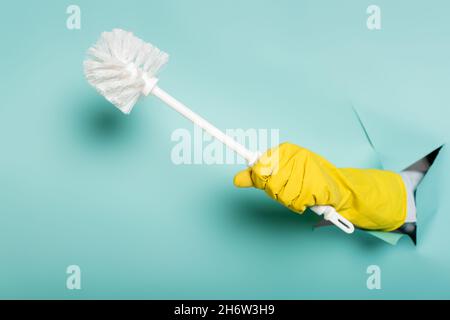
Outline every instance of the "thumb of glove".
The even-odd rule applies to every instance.
[[[234,178],[234,185],[239,188],[249,188],[254,186],[251,176],[251,168],[247,168],[247,169],[240,172],[236,174],[236,175]]]

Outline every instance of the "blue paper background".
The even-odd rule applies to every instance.
[[[449,140],[450,27],[448,1],[375,1],[382,9],[382,31],[368,31],[366,8],[373,2],[357,0],[227,1],[75,1],[44,0],[3,2],[0,12],[2,48],[1,70],[2,102],[0,108],[0,298],[338,298],[450,298],[450,234],[449,195],[449,150],[445,147],[418,191],[419,245],[415,247],[405,238],[395,248],[361,232],[349,237],[332,227],[311,231],[317,217],[295,215],[254,190],[238,190],[232,187],[233,174],[242,166],[175,166],[170,160],[172,132],[178,128],[193,129],[188,122],[154,99],[144,99],[127,118],[89,87],[82,75],[82,63],[86,51],[103,32],[118,27],[127,29],[171,54],[171,61],[161,75],[161,85],[221,128],[280,128],[281,138],[313,149],[339,166],[380,167],[398,171]],[[82,268],[82,291],[66,290],[66,266],[74,264]],[[66,7],[72,3],[82,7],[82,30],[66,29]],[[382,269],[382,290],[368,290],[366,268],[374,263]],[[371,148],[352,108],[359,112],[377,152]]]

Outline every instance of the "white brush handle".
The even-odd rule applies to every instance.
[[[219,140],[246,160],[249,166],[255,164],[259,157],[259,153],[252,152],[232,138],[227,135],[202,117],[195,113],[186,106],[163,90],[159,86],[155,85],[151,91],[152,94],[185,117],[204,130],[213,137]],[[329,206],[316,206],[311,208],[317,215],[323,215],[325,219],[331,222],[343,231],[349,234],[353,233],[354,227],[352,223],[337,213],[333,207]]]
[[[342,230],[343,231],[348,234],[352,234],[353,233],[355,229],[353,224],[347,219],[342,216],[336,211],[334,207],[330,206],[315,206],[310,208],[312,211],[319,215],[323,215],[324,219],[332,223]]]
[[[257,160],[257,155],[249,150],[232,138],[214,126],[205,119],[195,113],[179,101],[177,100],[159,87],[155,86],[151,92],[153,95],[157,97],[169,106],[178,112],[198,126],[203,129],[209,134],[223,143],[242,157],[250,164],[254,164]]]

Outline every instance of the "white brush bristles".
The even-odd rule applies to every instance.
[[[156,83],[155,78],[157,73],[162,66],[168,62],[169,56],[152,45],[136,37],[130,32],[119,29],[115,29],[111,32],[104,32],[96,44],[88,50],[88,57],[84,62],[84,73],[89,83],[101,94],[109,101],[126,114],[130,113],[136,103],[143,94],[149,94],[148,86]]]

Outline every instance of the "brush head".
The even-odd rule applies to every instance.
[[[111,32],[104,32],[96,44],[88,50],[88,56],[84,63],[84,71],[86,78],[91,85],[101,94],[124,113],[129,114],[136,103],[142,95],[148,95],[157,81],[155,77],[160,68],[168,62],[169,56],[152,45],[138,38],[131,33],[120,29],[115,29]]]

